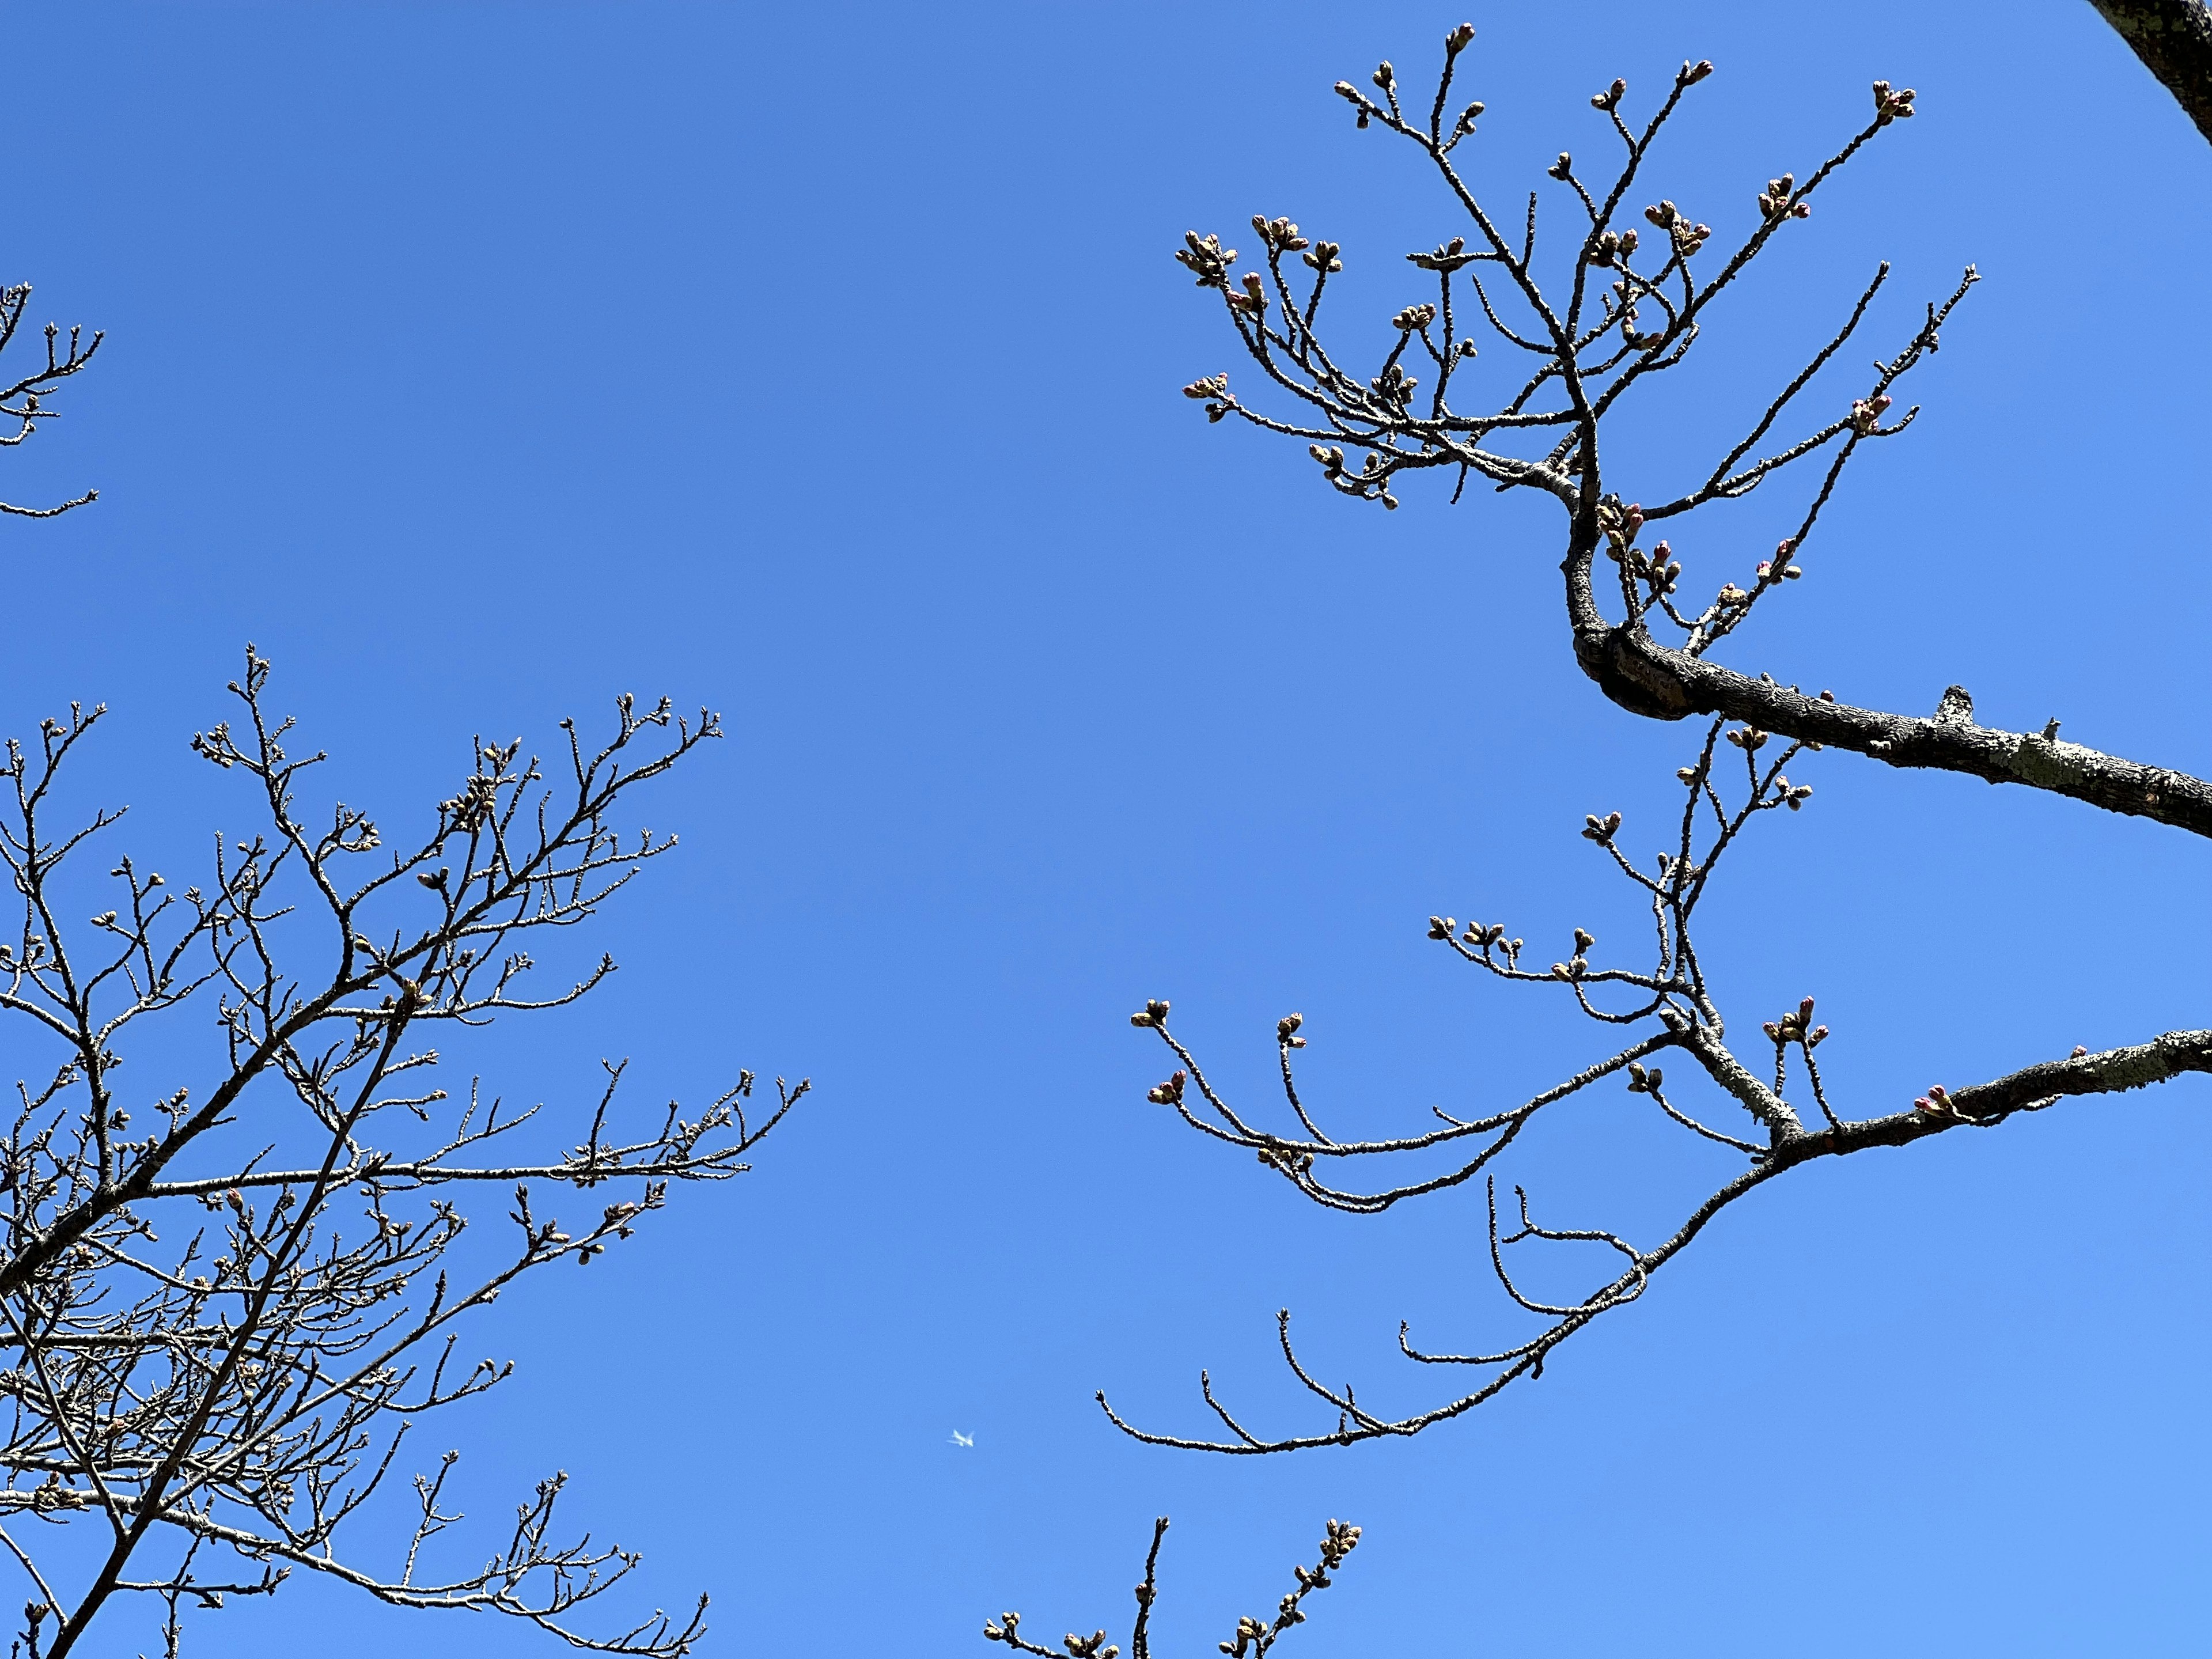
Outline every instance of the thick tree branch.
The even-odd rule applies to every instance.
[[[1972,718],[1972,700],[1961,688],[1950,687],[1932,714],[1917,718],[1865,708],[1743,673],[1662,644],[1638,623],[1615,626],[1598,613],[1589,596],[1587,555],[1568,562],[1576,657],[1583,670],[1614,702],[1633,713],[1663,720],[1716,714],[1802,742],[1858,752],[1895,767],[1945,770],[2063,795],[2117,814],[2147,817],[2200,836],[2212,836],[2212,784],[2186,774],[2110,755],[2058,738],[2056,720],[2039,733],[1978,726]]]
[[[2203,0],[2091,0],[2095,8],[2172,96],[2209,142],[2212,140],[2212,9]]]

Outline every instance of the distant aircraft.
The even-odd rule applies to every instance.
[[[973,1436],[963,1434],[956,1429],[952,1433],[951,1443],[959,1446],[972,1448],[975,1443]]]

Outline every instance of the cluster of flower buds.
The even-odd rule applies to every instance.
[[[1170,1006],[1166,1000],[1153,999],[1148,1000],[1144,1009],[1130,1016],[1130,1024],[1139,1028],[1152,1028],[1164,1030]]]
[[[1101,1629],[1087,1638],[1070,1632],[1062,1640],[1072,1659],[1117,1659],[1120,1650],[1117,1645],[1105,1645],[1106,1632]]]
[[[1295,1012],[1279,1020],[1278,1027],[1278,1043],[1285,1048],[1301,1048],[1307,1046],[1307,1040],[1297,1035],[1303,1024],[1303,1014]]]
[[[2085,1045],[2077,1045],[2072,1049],[2069,1059],[2078,1059],[2085,1057],[2088,1054],[2089,1051]]]
[[[1422,303],[1406,307],[1393,317],[1393,326],[1402,332],[1411,332],[1426,328],[1437,317],[1437,307],[1432,304]]]
[[[1455,935],[1457,927],[1455,919],[1447,916],[1431,915],[1429,919],[1429,939],[1435,940],[1450,940]]]
[[[1774,781],[1778,799],[1793,812],[1799,811],[1814,792],[1812,786],[1803,785],[1792,785],[1785,776],[1778,775]]]
[[[1663,539],[1656,544],[1648,558],[1633,550],[1629,562],[1632,573],[1642,576],[1656,593],[1673,593],[1679,586],[1682,568],[1680,562],[1673,557],[1669,544]]]
[[[1695,84],[1710,76],[1713,71],[1714,64],[1709,60],[1698,60],[1694,64],[1686,60],[1682,69],[1678,72],[1677,85],[1686,86]]]
[[[1917,1110],[1934,1115],[1958,1117],[1962,1115],[1950,1101],[1944,1085],[1937,1085],[1929,1087],[1926,1094],[1915,1099],[1914,1106]]]
[[[1601,234],[1592,244],[1589,257],[1593,264],[1607,268],[1614,267],[1617,262],[1633,254],[1638,244],[1638,233],[1632,228],[1619,233],[1609,229]]]
[[[1316,243],[1311,250],[1304,252],[1302,257],[1304,264],[1325,275],[1341,271],[1344,268],[1340,257],[1341,246],[1324,240]]]
[[[1815,1027],[1811,1024],[1815,1000],[1808,996],[1802,1000],[1797,1008],[1784,1015],[1779,1020],[1764,1023],[1762,1029],[1778,1048],[1801,1042],[1808,1048],[1818,1046],[1829,1033],[1826,1025]]]
[[[1238,258],[1236,250],[1224,249],[1218,235],[1209,234],[1202,238],[1194,231],[1186,231],[1186,247],[1176,251],[1175,258],[1195,274],[1197,286],[1226,288],[1227,268]]]
[[[1440,272],[1454,271],[1476,260],[1479,255],[1466,252],[1465,238],[1455,237],[1429,252],[1416,252],[1406,255],[1407,259],[1419,268]]]
[[[1265,1166],[1277,1170],[1294,1178],[1305,1175],[1311,1170],[1315,1160],[1312,1152],[1287,1148],[1262,1147],[1257,1150],[1257,1161]]]
[[[1786,173],[1779,178],[1769,180],[1765,191],[1758,197],[1758,204],[1763,217],[1771,221],[1787,217],[1803,218],[1809,216],[1810,206],[1808,202],[1792,199],[1795,185],[1794,174]]]
[[[983,1628],[983,1634],[986,1640],[1012,1643],[1017,1639],[1016,1636],[1021,1616],[1018,1612],[1010,1611],[1001,1614],[998,1621],[987,1621]]]
[[[1581,833],[1583,837],[1602,845],[1609,843],[1623,821],[1621,813],[1616,811],[1601,818],[1595,815],[1586,815],[1586,827]]]
[[[1356,126],[1364,130],[1369,125],[1371,118],[1382,112],[1354,86],[1347,82],[1340,81],[1335,83],[1334,90],[1354,106],[1357,112]]]
[[[1758,728],[1747,726],[1728,731],[1725,734],[1726,740],[1748,753],[1753,753],[1766,742],[1769,734]]]
[[[1771,586],[1786,579],[1792,580],[1800,578],[1803,573],[1799,567],[1788,562],[1798,545],[1796,538],[1789,538],[1778,542],[1774,560],[1759,562],[1755,569],[1761,586]]]
[[[1242,292],[1230,290],[1224,285],[1224,295],[1232,309],[1245,312],[1257,317],[1264,314],[1267,305],[1262,277],[1256,272],[1248,272],[1242,280]]]
[[[1606,548],[1607,558],[1624,566],[1632,575],[1644,580],[1655,595],[1673,592],[1678,585],[1682,566],[1672,558],[1670,545],[1663,540],[1656,544],[1649,555],[1619,537],[1609,534]]]
[[[1616,549],[1624,548],[1633,543],[1645,520],[1640,504],[1632,502],[1624,507],[1612,496],[1601,501],[1599,512],[1600,524],[1610,544]]]
[[[1516,939],[1508,943],[1504,941],[1505,929],[1502,924],[1493,924],[1487,927],[1475,921],[1470,921],[1461,939],[1463,943],[1486,952],[1503,944],[1509,957],[1517,953],[1522,945],[1523,940]]]
[[[1218,1643],[1218,1650],[1232,1659],[1242,1659],[1252,1644],[1267,1636],[1266,1626],[1257,1620],[1247,1615],[1239,1618],[1233,1641]]]
[[[1182,1102],[1188,1077],[1184,1070],[1178,1068],[1168,1079],[1148,1091],[1146,1098],[1150,1103],[1157,1104],[1178,1104]]]
[[[1470,135],[1475,131],[1476,122],[1486,111],[1486,105],[1479,100],[1472,102],[1462,110],[1456,120],[1452,136],[1455,142],[1461,137]]]
[[[1370,389],[1378,398],[1402,408],[1410,401],[1413,393],[1420,383],[1417,378],[1406,374],[1401,365],[1393,363],[1369,383]]]
[[[1626,79],[1616,77],[1607,89],[1590,98],[1592,107],[1608,112],[1616,111],[1627,88]]]
[[[1309,241],[1299,234],[1297,226],[1285,216],[1270,221],[1263,216],[1255,215],[1250,222],[1271,252],[1295,252],[1308,248]]]
[[[1211,399],[1206,404],[1206,413],[1210,422],[1219,422],[1236,404],[1236,399],[1228,389],[1228,376],[1226,372],[1195,381],[1183,387],[1183,395],[1193,399]]]
[[[1547,175],[1557,180],[1565,181],[1571,177],[1571,159],[1570,152],[1561,151],[1554,165],[1547,169]]]
[[[1327,1522],[1325,1537],[1319,1546],[1323,1566],[1333,1571],[1356,1548],[1362,1529],[1357,1525],[1347,1525],[1332,1518]],[[1470,26],[1462,25],[1470,37],[1473,32]]]
[[[1448,58],[1455,58],[1474,41],[1475,32],[1473,23],[1463,21],[1451,31],[1445,39],[1444,46]],[[1330,1524],[1333,1529],[1336,1523],[1333,1522]]]
[[[1662,1086],[1663,1075],[1660,1068],[1655,1067],[1647,1069],[1638,1062],[1631,1061],[1627,1067],[1630,1079],[1627,1086],[1630,1092],[1656,1094]]]
[[[1892,404],[1893,399],[1885,394],[1869,399],[1855,400],[1851,407],[1850,423],[1856,433],[1862,436],[1869,435],[1875,430],[1881,416]]]
[[[1325,479],[1339,491],[1364,499],[1379,499],[1388,509],[1395,509],[1399,503],[1388,489],[1381,471],[1385,464],[1379,456],[1370,452],[1365,456],[1361,473],[1349,477],[1346,475],[1344,450],[1339,446],[1310,445],[1310,453],[1323,469]]]
[[[1646,218],[1656,226],[1669,232],[1677,257],[1686,258],[1698,251],[1712,234],[1709,225],[1693,222],[1679,210],[1671,200],[1664,200],[1644,210]]]
[[[1893,93],[1887,81],[1875,81],[1872,85],[1878,125],[1885,125],[1896,118],[1909,118],[1915,113],[1913,103],[1916,94],[1912,88]]]

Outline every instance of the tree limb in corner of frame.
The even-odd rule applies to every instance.
[[[2208,141],[2212,141],[2212,9],[2203,0],[2092,0],[2099,12],[2172,96]]]
[[[1365,90],[1339,82],[1358,125],[1395,134],[1436,173],[1459,217],[1454,235],[1407,256],[1428,292],[1394,317],[1395,343],[1370,374],[1325,343],[1322,309],[1343,251],[1281,218],[1255,217],[1261,269],[1234,276],[1235,252],[1193,232],[1176,256],[1218,301],[1284,413],[1247,404],[1221,374],[1185,388],[1209,415],[1305,441],[1329,488],[1391,508],[1406,475],[1422,471],[1552,496],[1565,518],[1565,595],[1577,662],[1617,705],[1663,720],[1704,717],[1703,743],[1678,774],[1684,801],[1662,843],[1631,853],[1620,813],[1589,817],[1582,833],[1650,908],[1650,952],[1638,965],[1598,966],[1583,929],[1561,961],[1534,968],[1504,926],[1431,917],[1430,936],[1490,977],[1571,998],[1608,1038],[1551,1088],[1527,1100],[1382,1140],[1333,1139],[1297,1086],[1299,1015],[1278,1025],[1284,1110],[1267,1121],[1226,1099],[1170,1027],[1164,1000],[1132,1016],[1172,1050],[1177,1069],[1150,1093],[1203,1135],[1246,1150],[1316,1204],[1364,1214],[1480,1179],[1487,1196],[1491,1261],[1505,1293],[1534,1324],[1486,1351],[1436,1352],[1401,1332],[1407,1358],[1468,1379],[1429,1409],[1380,1415],[1310,1373],[1279,1316],[1283,1360],[1316,1402],[1317,1422],[1288,1432],[1255,1431],[1200,1383],[1217,1425],[1202,1435],[1153,1432],[1101,1406],[1124,1431],[1148,1443],[1249,1455],[1413,1434],[1480,1407],[1601,1316],[1629,1303],[1729,1204],[1811,1161],[1999,1125],[2072,1097],[2111,1094],[2212,1069],[2212,1030],[2169,1030],[2120,1050],[2046,1058],[2001,1078],[1930,1089],[1907,1109],[1856,1115],[1852,1089],[1821,1072],[1813,999],[1767,1020],[1740,1054],[1697,951],[1694,915],[1724,855],[1771,812],[1802,809],[1812,791],[1784,771],[1824,747],[2021,785],[2212,836],[2212,786],[2059,739],[2057,723],[2017,733],[1978,726],[1967,692],[1953,685],[1927,717],[1874,710],[1720,665],[1712,653],[1788,591],[1812,560],[1821,514],[1853,458],[1911,425],[1896,398],[1975,281],[1972,268],[1852,387],[1830,393],[1824,374],[1866,323],[1889,271],[1881,265],[1815,352],[1746,411],[1740,440],[1692,475],[1624,499],[1602,475],[1601,438],[1639,386],[1659,380],[1694,348],[1718,298],[1811,213],[1814,193],[1914,111],[1915,93],[1875,82],[1869,118],[1807,173],[1764,180],[1747,229],[1730,242],[1671,198],[1650,201],[1649,167],[1666,125],[1712,66],[1686,62],[1640,126],[1626,118],[1627,83],[1617,78],[1589,100],[1619,158],[1592,184],[1566,153],[1550,168],[1569,217],[1563,276],[1540,279],[1537,195],[1517,226],[1480,200],[1454,157],[1475,136],[1482,103],[1455,105],[1454,82],[1474,31],[1464,24],[1449,35],[1433,94],[1409,103],[1387,61]],[[1638,1243],[1602,1229],[1556,1224],[1520,1190],[1501,1196],[1495,1167],[1535,1116],[1570,1110],[1598,1084],[1623,1086],[1727,1164],[1666,1237]],[[1749,574],[1697,601],[1685,596],[1683,562],[1656,532],[1711,504],[1800,481],[1795,528]],[[1547,1302],[1525,1291],[1513,1261],[1541,1246],[1597,1252],[1608,1265],[1579,1299]],[[1478,335],[1522,366],[1499,381],[1475,374]]]
[[[532,948],[586,921],[675,839],[620,831],[611,815],[720,730],[622,697],[607,740],[588,745],[572,723],[554,766],[481,739],[456,787],[396,843],[358,806],[306,799],[322,756],[292,753],[292,726],[268,709],[269,662],[249,651],[235,718],[195,738],[196,752],[240,781],[258,831],[218,836],[208,875],[181,889],[131,856],[110,854],[105,876],[79,867],[123,813],[65,817],[60,790],[104,711],[77,707],[5,752],[0,845],[21,910],[0,945],[0,1013],[43,1069],[22,1085],[0,1159],[0,1343],[11,1411],[0,1454],[0,1540],[30,1588],[21,1648],[36,1659],[63,1659],[120,1597],[154,1602],[174,1656],[186,1613],[274,1591],[294,1571],[323,1575],[395,1607],[506,1613],[595,1653],[678,1656],[703,1630],[703,1607],[604,1623],[589,1607],[631,1575],[636,1555],[560,1529],[562,1474],[542,1481],[497,1538],[457,1555],[455,1452],[416,1464],[403,1444],[418,1419],[495,1386],[509,1367],[457,1354],[468,1320],[523,1276],[564,1261],[585,1265],[646,1224],[678,1184],[726,1181],[808,1090],[804,1081],[756,1108],[751,1073],[693,1115],[673,1103],[637,1119],[617,1101],[618,1064],[592,1082],[574,1125],[445,1083],[437,1035],[577,1001],[614,969],[605,957],[574,979],[533,992]],[[505,1233],[461,1249],[470,1194],[505,1194]],[[405,1515],[380,1547],[361,1547],[386,1487]],[[39,1542],[53,1525],[96,1535],[59,1565]],[[117,1069],[136,1048],[155,1075],[121,1085]],[[556,1219],[552,1196],[565,1188],[587,1214]],[[589,1295],[590,1279],[569,1279],[563,1302]]]

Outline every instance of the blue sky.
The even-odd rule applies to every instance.
[[[1387,55],[1414,76],[1458,13],[1291,5],[19,7],[6,280],[36,283],[31,316],[107,328],[101,361],[0,472],[10,500],[103,492],[57,524],[0,523],[15,571],[7,730],[77,697],[116,711],[85,797],[133,803],[131,842],[181,868],[238,804],[185,750],[252,638],[344,791],[398,820],[444,793],[473,732],[547,741],[626,689],[723,710],[731,738],[649,807],[685,841],[604,923],[623,972],[582,1012],[491,1035],[470,1059],[515,1097],[580,1100],[602,1055],[629,1054],[642,1097],[704,1098],[741,1066],[814,1078],[817,1093],[736,1187],[696,1194],[589,1276],[510,1297],[483,1340],[521,1366],[495,1401],[442,1427],[487,1523],[550,1467],[571,1470],[578,1513],[645,1555],[653,1597],[715,1594],[714,1653],[979,1652],[982,1618],[1013,1606],[1040,1632],[1125,1624],[1151,1516],[1170,1512],[1163,1641],[1196,1653],[1274,1600],[1332,1514],[1364,1525],[1363,1548],[1294,1641],[1304,1654],[1791,1655],[2202,1651],[2209,1093],[2201,1079],[1802,1172],[1732,1212],[1635,1308],[1575,1340],[1534,1386],[1410,1443],[1258,1462],[1145,1450],[1102,1424],[1094,1389],[1156,1426],[1200,1428],[1199,1367],[1271,1427],[1301,1420],[1272,1354],[1273,1309],[1291,1304],[1318,1364],[1394,1409],[1431,1398],[1391,1349],[1398,1320],[1471,1344],[1503,1328],[1473,1193],[1368,1221],[1320,1213],[1142,1102],[1162,1059],[1125,1016],[1153,995],[1241,1100],[1267,1090],[1276,1017],[1307,1014],[1311,1098],[1373,1133],[1526,1092],[1595,1050],[1551,1002],[1473,980],[1422,939],[1431,911],[1498,917],[1535,940],[1629,924],[1577,831],[1584,812],[1659,805],[1694,739],[1608,708],[1572,668],[1556,591],[1559,527],[1540,503],[1414,489],[1391,516],[1328,495],[1294,447],[1203,419],[1177,388],[1232,362],[1218,314],[1170,258],[1179,236],[1283,212],[1345,246],[1354,335],[1416,297],[1399,256],[1456,229],[1409,159],[1328,94]],[[1770,173],[1807,167],[1863,118],[1872,78],[1917,88],[1920,117],[1886,136],[1708,339],[1706,372],[1624,423],[1620,476],[1664,477],[1729,427],[1881,257],[1897,264],[1872,342],[1899,341],[1970,260],[1985,277],[1914,385],[1920,423],[1854,469],[1799,582],[1729,659],[1911,713],[1961,681],[1984,718],[2206,772],[2202,281],[2212,155],[2087,4],[1488,6],[1464,81],[1487,105],[1479,178],[1512,202],[1559,149],[1597,147],[1588,94],[1625,74],[1635,107],[1687,56],[1717,63],[1661,164],[1658,191],[1733,226]],[[1747,1023],[1818,995],[1844,1110],[1863,1116],[2035,1060],[2208,1022],[2204,852],[2156,826],[1832,754],[1713,902],[1705,950]],[[1565,1214],[1649,1237],[1723,1164],[1638,1131],[1609,1098],[1529,1151],[1520,1174]],[[303,1585],[202,1626],[202,1644],[239,1654],[550,1651],[521,1632],[403,1615]],[[1696,570],[1747,570],[1779,501],[1677,539]]]

